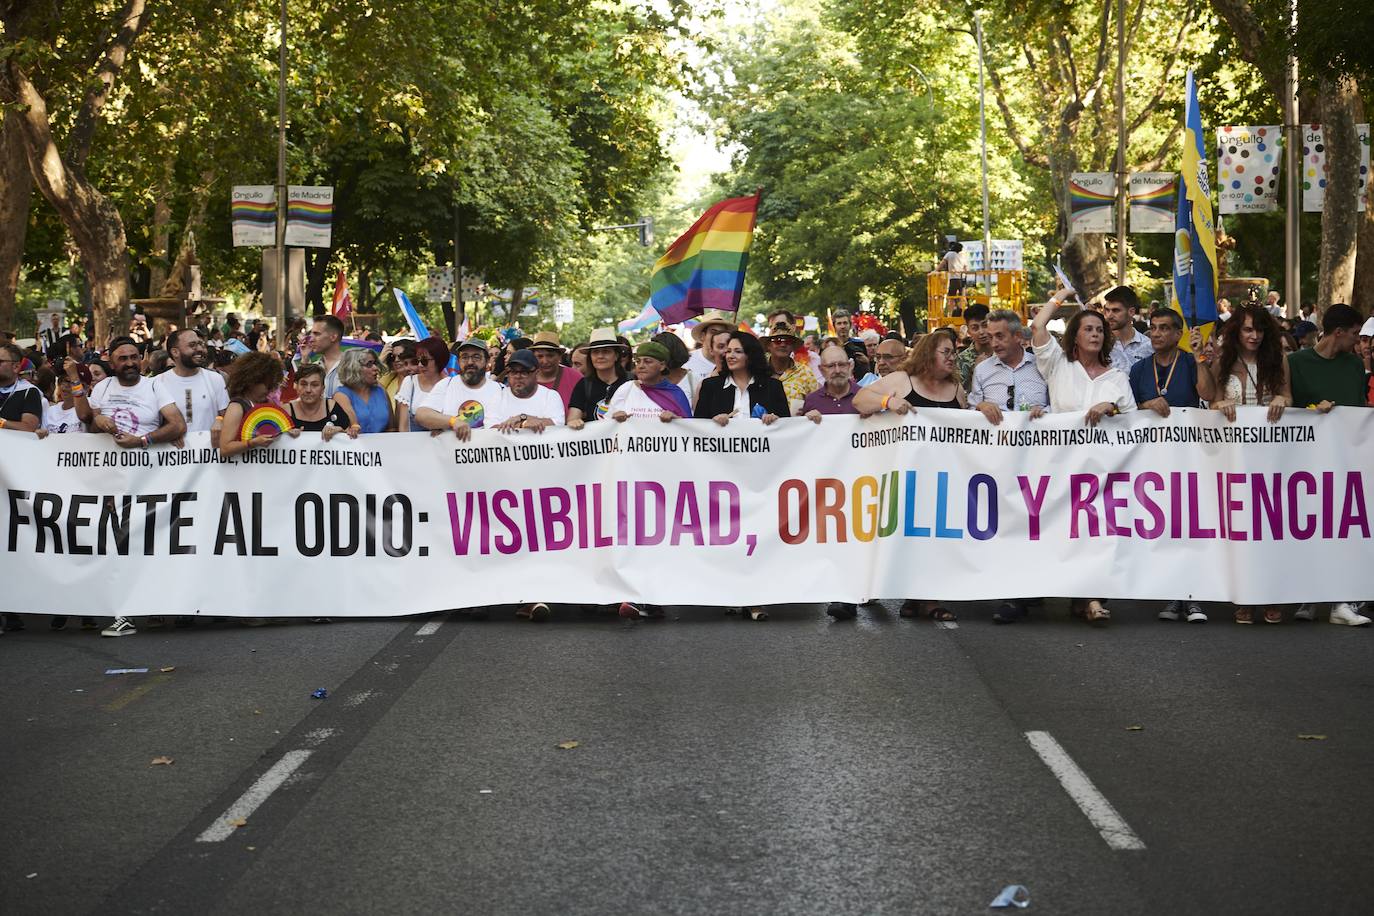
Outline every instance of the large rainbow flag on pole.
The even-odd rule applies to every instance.
[[[656,261],[650,280],[652,305],[666,324],[678,324],[709,309],[735,313],[739,306],[760,196],[757,192],[751,196],[724,200],[711,207]]]
[[[1183,154],[1175,220],[1175,251],[1171,307],[1180,314],[1188,328],[1204,326],[1217,321],[1218,276],[1215,230],[1208,178],[1208,165],[1205,142],[1201,126],[1194,75],[1191,70],[1187,73]]]

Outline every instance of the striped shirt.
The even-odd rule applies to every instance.
[[[1030,352],[1024,350],[1022,358],[1014,369],[994,355],[978,363],[974,369],[969,403],[971,407],[985,401],[991,402],[1002,409],[1027,410],[1036,406],[1049,409],[1049,389]]]

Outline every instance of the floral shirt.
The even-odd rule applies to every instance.
[[[974,345],[970,345],[956,355],[956,367],[961,379],[962,387],[968,392],[971,388],[974,369],[979,360],[980,355]]]
[[[784,372],[775,376],[782,384],[793,416],[797,416],[802,403],[810,393],[820,387],[820,382],[811,366],[794,360],[791,368]]]

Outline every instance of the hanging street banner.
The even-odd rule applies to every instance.
[[[1319,212],[1323,210],[1327,181],[1326,150],[1322,127],[1318,123],[1303,127],[1303,212]],[[1356,128],[1361,148],[1361,160],[1357,195],[1359,212],[1366,210],[1366,190],[1369,176],[1370,160],[1370,132],[1368,124],[1357,124]]]
[[[104,434],[6,435],[6,461],[0,464],[0,533],[14,562],[0,611],[83,615],[382,616],[537,601],[600,604],[632,600],[679,605],[741,605],[915,597],[956,601],[1048,596],[1220,601],[1266,605],[1370,598],[1373,411],[1341,407],[1326,415],[1291,408],[1273,425],[1262,408],[1240,408],[1234,424],[1215,411],[1177,408],[1168,419],[1140,410],[1087,427],[1080,412],[1033,419],[1013,411],[995,428],[974,410],[922,409],[910,416],[795,418],[775,422],[633,419],[509,434],[475,428],[469,441],[423,433],[333,438],[303,432],[224,462],[203,432],[188,434],[184,448],[120,449]]]
[[[1116,174],[1109,172],[1071,173],[1068,190],[1070,220],[1069,229],[1070,236],[1086,233],[1109,233],[1115,231]]]
[[[1282,155],[1281,127],[1277,126],[1228,126],[1217,128],[1217,189],[1220,214],[1271,212],[1278,209],[1277,185]]]
[[[1172,172],[1141,172],[1129,174],[1129,227],[1131,233],[1173,233],[1175,228],[1174,204],[1177,193],[1177,174]]]
[[[270,186],[233,186],[231,194],[231,215],[232,243],[234,247],[251,246],[271,246],[276,244],[277,205],[275,187]]]
[[[331,248],[331,234],[333,199],[333,186],[314,187],[304,186],[289,186],[287,202],[286,246]]]

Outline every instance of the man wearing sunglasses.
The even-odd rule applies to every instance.
[[[0,343],[0,429],[32,432],[40,428],[43,411],[42,397],[38,388],[19,377],[20,366],[24,358],[23,352],[15,343]]]
[[[565,424],[565,413],[562,400],[557,390],[541,386],[537,380],[538,362],[533,352],[526,348],[512,353],[507,363],[507,387],[502,396],[493,407],[487,419],[487,425],[503,432],[526,430],[541,432],[551,426]]]

